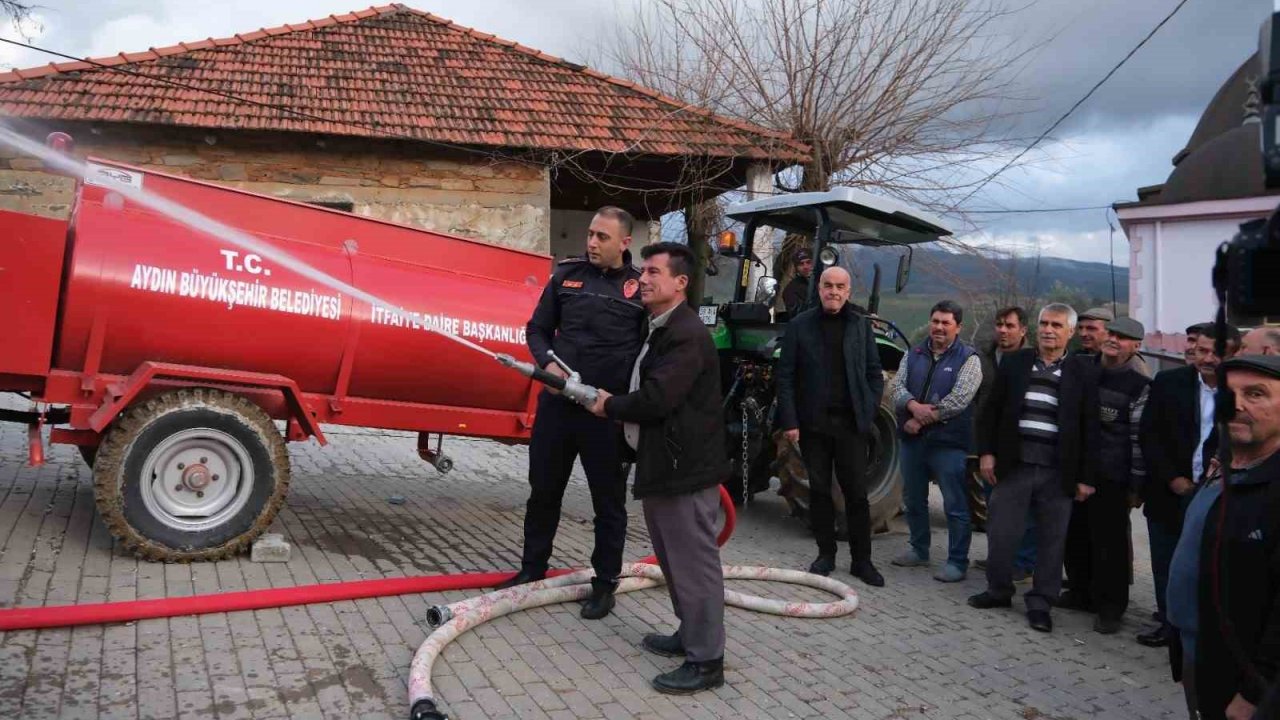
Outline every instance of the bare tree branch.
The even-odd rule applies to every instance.
[[[1024,40],[1009,36],[1010,19],[1026,8],[999,0],[655,0],[640,6],[631,22],[621,23],[613,41],[600,49],[603,62],[615,71],[686,102],[789,134],[811,147],[811,154],[786,190],[821,191],[836,185],[870,188],[926,208],[952,209],[950,199],[984,181],[977,164],[1026,145],[1012,131],[1026,101],[1014,91],[1014,82],[1033,47]],[[796,238],[788,238],[781,253],[785,270]]]

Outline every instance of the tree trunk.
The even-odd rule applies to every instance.
[[[690,204],[685,211],[687,242],[695,257],[694,265],[687,290],[687,298],[690,305],[696,309],[702,304],[705,287],[705,273],[711,250],[708,240],[713,229],[714,218],[718,210],[715,200],[708,200]]]

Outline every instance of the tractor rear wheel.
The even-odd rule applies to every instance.
[[[98,510],[110,532],[128,548],[144,559],[183,562],[222,559],[241,552],[269,526],[284,502],[290,480],[290,465],[284,441],[268,414],[245,398],[218,390],[195,388],[169,392],[127,409],[106,434],[94,460],[95,496]]]
[[[900,447],[892,405],[887,399],[883,399],[868,443],[867,490],[872,533],[884,532],[889,529],[889,522],[901,512],[903,491],[900,467]],[[786,498],[794,516],[809,515],[810,497],[808,475],[798,448],[786,440],[778,433],[776,437],[778,450],[777,472],[781,482],[779,493]],[[847,527],[844,499],[837,482],[832,484],[837,536],[842,539],[847,538]]]

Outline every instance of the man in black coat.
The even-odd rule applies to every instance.
[[[871,561],[870,511],[867,496],[868,439],[874,427],[884,386],[883,372],[870,322],[850,306],[851,279],[847,271],[837,266],[824,271],[819,280],[820,307],[807,310],[791,320],[785,333],[776,377],[780,426],[788,439],[799,444],[810,481],[812,524],[820,553],[808,571],[827,576],[835,567],[836,546],[832,492],[832,469],[844,495],[851,554],[850,573],[872,586],[883,586],[885,580]]]
[[[1029,627],[1042,632],[1052,631],[1051,609],[1061,590],[1063,553],[1073,500],[1083,492],[1079,478],[1089,476],[1091,455],[1083,450],[1082,416],[1097,412],[1096,386],[1086,382],[1085,364],[1093,364],[1093,359],[1085,355],[1066,356],[1067,346],[1077,318],[1071,306],[1055,303],[1044,306],[1038,317],[1038,349],[1019,351],[1004,358],[979,428],[980,469],[986,481],[994,486],[988,511],[988,534],[987,590],[968,599],[971,606],[981,609],[1012,606],[1014,555],[1023,536],[1029,510],[1036,513],[1038,556],[1031,589],[1025,596]]]
[[[723,685],[724,585],[715,528],[721,485],[729,470],[722,416],[718,355],[709,333],[684,295],[696,260],[686,245],[662,242],[644,247],[640,293],[649,314],[649,335],[632,370],[628,394],[614,396],[602,389],[591,412],[623,423],[625,441],[636,451],[635,497],[641,500],[647,527],[680,625],[673,635],[650,634],[643,639],[644,648],[659,655],[686,657],[679,669],[654,677],[653,687],[663,693],[686,694]]]
[[[1138,636],[1138,642],[1149,647],[1167,646],[1171,634],[1166,619],[1166,588],[1172,555],[1181,532],[1185,498],[1194,492],[1216,449],[1217,438],[1212,421],[1219,360],[1214,351],[1215,333],[1212,324],[1199,325],[1193,356],[1195,364],[1160,372],[1152,382],[1140,429],[1140,442],[1147,469],[1147,476],[1142,495],[1147,523],[1159,626]],[[1234,355],[1241,339],[1238,330],[1227,327],[1227,358]]]
[[[1167,617],[1176,630],[1170,656],[1174,677],[1182,681],[1191,716],[1211,720],[1245,720],[1276,717],[1268,711],[1257,712],[1269,684],[1274,688],[1280,666],[1280,356],[1243,356],[1223,363],[1227,385],[1234,395],[1235,412],[1228,426],[1231,453],[1229,490],[1224,497],[1222,474],[1215,460],[1188,505],[1169,573]]]

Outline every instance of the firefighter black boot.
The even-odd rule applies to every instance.
[[[583,604],[580,614],[583,619],[602,619],[608,615],[615,605],[615,591],[618,585],[618,581],[602,580],[594,577],[591,582],[592,590],[591,594]]]

